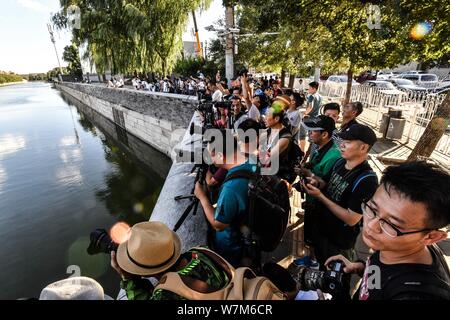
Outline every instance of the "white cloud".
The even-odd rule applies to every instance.
[[[23,7],[34,11],[41,12],[49,12],[49,8],[38,1],[36,0],[17,0],[17,3]]]

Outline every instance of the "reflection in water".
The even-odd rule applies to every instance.
[[[66,277],[79,268],[81,275],[96,278],[110,296],[115,296],[119,288],[119,278],[111,268],[109,255],[103,254],[91,256],[87,253],[90,232],[97,228],[109,229],[119,221],[123,221],[130,225],[148,219],[158,196],[171,164],[169,159],[127,132],[119,133],[112,122],[100,116],[84,105],[69,102],[70,106],[61,99],[61,94],[45,83],[30,83],[0,89],[0,234],[3,241],[0,250],[1,289],[0,299],[16,299],[20,297],[37,297],[42,289],[49,283]]]
[[[14,153],[26,147],[26,141],[25,137],[20,135],[5,134],[0,136],[0,157],[10,154]]]
[[[81,173],[80,168],[77,166],[69,165],[65,165],[65,166],[56,170],[55,175],[56,179],[61,186],[71,186],[76,185],[80,186],[83,182],[83,177]]]
[[[65,136],[60,139],[60,141],[59,146],[62,147],[72,146],[77,144],[77,140],[75,136]]]
[[[124,130],[82,103],[67,95],[61,94],[62,98],[70,105],[75,105],[79,114],[79,123],[84,130],[98,136],[102,141],[105,157],[108,162],[116,166],[118,170],[110,171],[105,177],[105,188],[97,190],[96,195],[100,200],[104,202],[110,213],[120,221],[124,221],[130,225],[148,220],[157,200],[166,176],[170,168],[171,164],[168,158]],[[135,165],[137,161],[145,170],[143,176],[141,167]],[[98,126],[101,132],[96,131]],[[149,189],[154,191],[149,193]]]
[[[65,149],[61,149],[59,154],[60,158],[63,162],[64,163],[72,163],[81,162],[82,158],[82,154],[80,149],[71,149],[67,150]]]
[[[6,172],[2,167],[0,164],[0,194],[2,194],[3,185],[6,181],[7,180],[7,176]]]

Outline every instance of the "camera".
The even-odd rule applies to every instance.
[[[293,184],[292,187],[296,189],[299,193],[300,192],[302,200],[303,199],[305,199],[306,192],[303,187],[304,184],[305,186],[307,182],[305,177],[300,175],[299,177],[299,181]]]
[[[247,76],[249,71],[247,68],[244,68],[238,71],[238,76],[245,76],[243,75]]]
[[[300,289],[304,291],[320,289],[322,291],[331,294],[335,298],[339,298],[346,294],[347,284],[346,286],[347,279],[343,278],[349,276],[343,273],[344,264],[340,259],[329,264],[330,270],[324,271],[314,270],[303,265],[297,265],[293,263],[288,267],[288,271],[296,282]]]
[[[98,228],[91,232],[90,237],[90,242],[89,246],[87,250],[88,254],[92,255],[100,253],[104,253],[109,254],[113,251],[117,251],[118,244],[113,241],[106,230]]]

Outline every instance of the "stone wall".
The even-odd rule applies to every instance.
[[[129,142],[136,141],[128,133],[138,137],[144,142],[154,147],[166,155],[171,155],[172,144],[164,138],[170,138],[174,130],[179,130],[174,140],[183,139],[177,146],[189,154],[192,147],[201,149],[201,143],[198,135],[191,136],[187,129],[192,121],[196,126],[201,126],[201,119],[194,111],[197,101],[196,97],[159,93],[153,93],[124,89],[114,89],[93,85],[64,83],[55,85],[64,94],[68,94],[87,106],[72,102],[90,118],[95,119],[97,113],[107,118],[113,122],[104,121],[100,122],[111,132],[113,137],[125,145],[141,160],[145,158],[146,149],[138,144],[131,146]],[[193,163],[181,163],[173,162],[151,216],[150,221],[162,221],[172,230],[192,200],[174,200],[174,196],[191,194],[194,183],[194,174],[191,173]],[[200,204],[195,215],[191,212],[177,232],[182,241],[183,251],[195,246],[207,244],[207,223]],[[117,128],[111,128],[116,125],[125,129],[127,133],[120,133]],[[152,168],[166,172],[167,168]],[[172,162],[168,158],[166,163]],[[197,142],[192,144],[192,140]]]
[[[192,118],[198,97],[163,93],[146,92],[128,89],[115,89],[97,85],[70,83],[56,84],[58,89],[74,97],[112,121],[127,131],[148,143],[164,154],[169,155],[173,146],[171,142],[175,130],[186,130]]]

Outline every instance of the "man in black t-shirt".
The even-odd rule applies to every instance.
[[[436,166],[422,162],[413,162],[395,166],[387,167],[381,180],[381,184],[372,198],[362,204],[363,216],[362,240],[376,252],[365,261],[351,262],[343,256],[334,256],[329,258],[326,264],[336,260],[342,260],[345,266],[344,272],[360,274],[363,279],[353,299],[366,300],[420,300],[441,299],[450,300],[450,277],[449,268],[440,249],[436,243],[447,238],[450,221],[450,198],[448,194],[450,187],[450,175]]]
[[[367,161],[367,154],[376,141],[376,135],[369,127],[359,124],[355,124],[339,134],[342,140],[340,147],[342,159],[338,160],[331,171],[322,178],[315,176],[309,178],[305,188],[308,194],[316,198],[315,206],[311,211],[316,216],[315,220],[320,222],[313,227],[311,242],[316,259],[323,266],[326,259],[332,255],[341,254],[351,259],[356,239],[359,232],[359,223],[362,217],[361,203],[372,196],[378,186],[376,174],[372,170]]]

